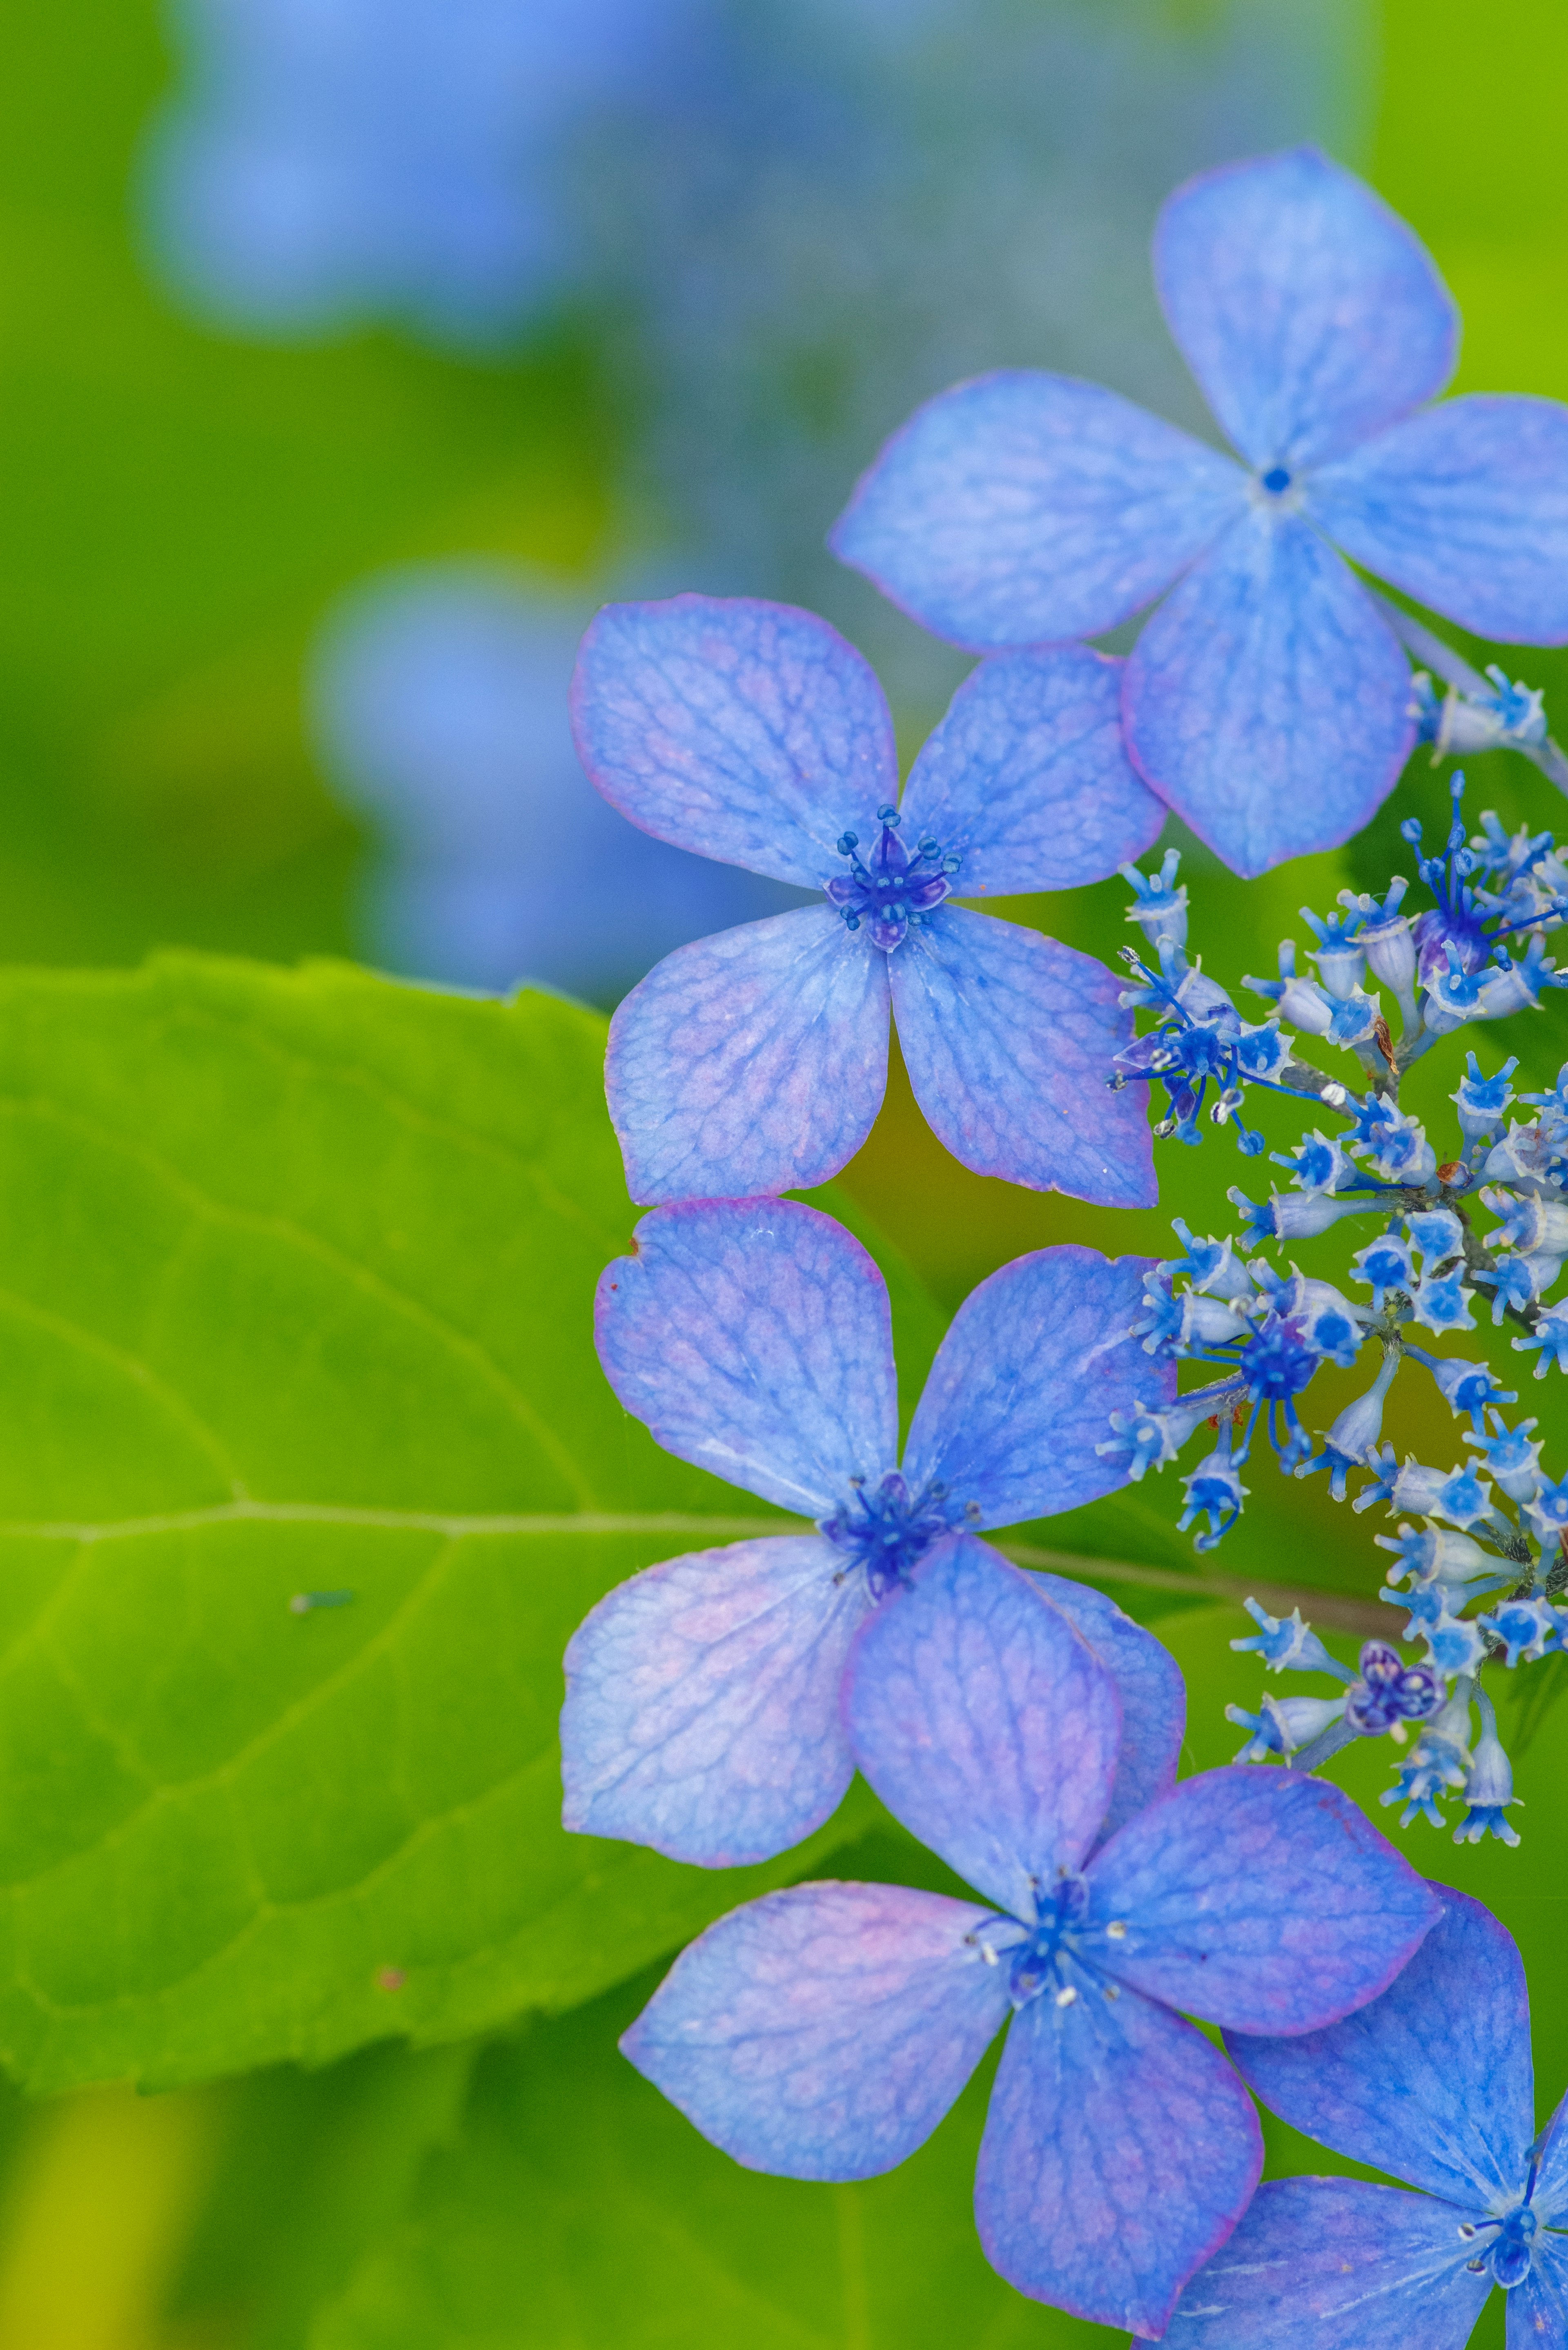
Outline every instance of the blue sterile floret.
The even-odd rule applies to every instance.
[[[1155,233],[1155,273],[1166,317],[1235,455],[1223,454],[1096,386],[1058,375],[1012,369],[961,384],[929,402],[886,444],[834,531],[833,546],[926,626],[975,651],[1094,636],[1148,613],[1127,665],[1122,711],[1135,760],[1165,800],[1235,870],[1251,876],[1359,831],[1397,780],[1417,732],[1552,756],[1531,689],[1462,669],[1428,631],[1354,577],[1333,546],[1460,626],[1501,642],[1568,640],[1568,540],[1561,486],[1568,473],[1568,413],[1551,402],[1436,399],[1450,378],[1458,322],[1428,256],[1361,182],[1314,150],[1297,149],[1199,176],[1167,201]],[[1465,697],[1450,712],[1413,684],[1409,654]]]
[[[1374,1996],[1438,1922],[1438,1900],[1338,1791],[1301,1775],[1222,1768],[1172,1784],[1184,1720],[1180,1682],[1154,1640],[1107,1607],[1072,1621],[1041,1584],[961,1536],[866,1618],[847,1665],[841,1711],[857,1766],[892,1814],[976,1892],[964,1899],[889,1885],[811,1882],[765,1895],[722,1918],[684,1953],[622,2041],[623,2051],[710,2138],[753,2169],[837,2180],[885,2172],[923,2143],[1005,2028],[976,2176],[973,2202],[988,2258],[1022,2292],[1148,2338],[1162,2334],[1183,2282],[1235,2224],[1254,2191],[1262,2153],[1252,2108],[1220,2051],[1177,2020],[1176,2010],[1233,2030],[1319,2031]],[[1148,2147],[1200,2144],[1202,2162],[1151,2169]]]

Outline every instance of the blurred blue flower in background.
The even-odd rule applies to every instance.
[[[161,268],[201,308],[244,328],[298,336],[374,318],[399,322],[441,342],[472,345],[512,338],[530,309],[573,281],[585,265],[566,188],[567,141],[587,112],[635,84],[649,88],[662,51],[678,42],[681,0],[177,0],[172,30],[187,67],[185,86],[157,123],[149,160],[146,205]]]
[[[364,929],[392,966],[479,988],[504,988],[523,975],[603,1003],[613,1000],[671,949],[721,927],[785,910],[815,896],[670,846],[629,827],[586,781],[572,743],[566,697],[578,642],[593,606],[500,566],[472,563],[409,567],[350,594],[331,616],[317,645],[309,688],[313,732],[325,769],[380,837],[366,882]]]
[[[1086,373],[1198,427],[1202,411],[1159,322],[1144,258],[1155,208],[1172,184],[1206,164],[1303,137],[1354,151],[1358,128],[1344,109],[1361,17],[1354,0],[1217,0],[1195,30],[1157,0],[185,0],[174,25],[183,78],[154,129],[143,195],[152,252],[186,302],[225,326],[299,334],[380,320],[450,346],[512,348],[564,293],[582,296],[606,377],[624,395],[617,463],[623,546],[603,593],[735,592],[794,601],[823,613],[875,659],[900,719],[929,732],[967,667],[827,556],[826,532],[876,446],[915,403],[958,378],[1006,362]],[[382,862],[366,899],[369,951],[399,967],[470,983],[537,972],[607,999],[679,940],[773,907],[713,908],[642,948],[604,867],[597,896],[559,895],[577,908],[550,961],[505,965],[526,934],[541,955],[553,881],[538,792],[514,807],[496,765],[461,789],[443,759],[397,759],[397,788],[365,782],[389,773],[386,712],[332,681],[348,657],[338,618],[317,666],[335,716],[317,726],[329,779],[383,830]],[[471,729],[483,736],[502,668],[517,740],[555,739],[565,670],[533,660],[481,598],[470,654],[448,582],[416,622],[412,588],[356,607],[357,664],[443,677],[441,707],[477,696]],[[531,931],[500,907],[529,833]],[[551,704],[535,722],[520,715],[528,678]],[[558,791],[579,794],[576,768],[562,764]],[[621,858],[674,855],[622,842]],[[461,804],[467,851],[450,846]],[[420,775],[441,804],[421,813]]]

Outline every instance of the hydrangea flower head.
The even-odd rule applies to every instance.
[[[1303,2033],[1338,2018],[1386,1986],[1439,1913],[1424,1886],[1336,1790],[1307,1778],[1221,1768],[1185,1783],[1106,1832],[1120,1785],[1122,1709],[1112,1676],[1030,1578],[961,1535],[935,1554],[857,1634],[844,1710],[856,1760],[888,1809],[978,1891],[974,1901],[880,1885],[815,1883],[767,1897],[723,1918],[686,1951],[620,2044],[630,2058],[710,2138],[748,2167],[802,2178],[857,2179],[892,2168],[929,2137],[1005,2022],[1009,2026],[980,2153],[974,2208],[991,2262],[1022,2292],[1100,2322],[1158,2336],[1187,2277],[1230,2233],[1251,2196],[1262,2156],[1256,2116],[1235,2073],[1179,2010],[1243,2030]]]
[[[1070,887],[1107,875],[1158,830],[1162,810],[1128,766],[1119,733],[1117,666],[1077,646],[1023,651],[967,681],[914,765],[900,806],[891,716],[870,667],[826,621],[785,605],[685,595],[661,603],[607,606],[585,637],[572,694],[577,747],[589,775],[613,805],[655,837],[824,894],[825,902],[725,932],[670,954],[624,1001],[612,1023],[605,1083],[636,1200],[752,1196],[824,1180],[864,1142],[884,1096],[891,1012],[918,1100],[941,1141],[975,1171],[1114,1205],[1150,1204],[1156,1197],[1147,1126],[1138,1105],[1106,1089],[1114,1055],[1133,1033],[1114,977],[1100,964],[1036,931],[944,902],[953,889],[977,895]]]
[[[1441,1917],[1402,1974],[1377,2000],[1324,2029],[1290,2039],[1226,2034],[1231,2059],[1265,2105],[1333,2150],[1404,2180],[1418,2192],[1344,2178],[1298,2178],[1265,2184],[1229,2243],[1189,2285],[1164,2339],[1177,2350],[1462,2350],[1494,2284],[1506,2293],[1509,2350],[1553,2350],[1568,2337],[1568,2098],[1536,2137],[1529,2006],[1520,1956],[1507,1930],[1476,1900],[1439,1886]]]
[[[874,463],[834,533],[834,548],[933,631],[980,650],[1104,633],[1162,598],[1127,663],[1123,690],[1128,743],[1140,772],[1204,840],[1245,875],[1342,841],[1365,824],[1396,781],[1415,736],[1410,671],[1386,608],[1359,584],[1340,553],[1480,636],[1540,643],[1568,642],[1568,409],[1542,398],[1469,395],[1432,406],[1454,369],[1459,327],[1452,301],[1417,238],[1361,182],[1315,150],[1300,148],[1199,175],[1168,198],[1155,232],[1155,278],[1174,336],[1236,455],[1227,457],[1101,387],[1044,372],[1005,371],[957,386],[920,409]]]
[[[635,1256],[614,1261],[601,1278],[596,1317],[600,1358],[618,1396],[666,1449],[810,1520],[815,1532],[763,1536],[667,1560],[619,1586],[591,1612],[568,1646],[562,1742],[567,1828],[649,1844],[676,1858],[717,1866],[763,1859],[801,1840],[837,1807],[854,1770],[838,1705],[845,1659],[857,1627],[951,1533],[1023,1523],[1094,1500],[1125,1481],[1096,1451],[1106,1413],[1150,1388],[1168,1401],[1174,1370],[1147,1363],[1128,1336],[1147,1261],[1061,1246],[1014,1261],[980,1285],[960,1310],[938,1354],[899,1458],[897,1388],[887,1287],[867,1251],[831,1219],[798,1202],[696,1202],[654,1211],[637,1227]],[[1097,1639],[1168,1699],[1177,1670],[1159,1645],[1096,1594],[1061,1583],[1060,1604],[1094,1616]]]

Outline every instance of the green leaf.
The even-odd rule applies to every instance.
[[[213,2100],[219,2110],[217,2155],[165,2315],[180,2339],[220,2339],[248,2350],[302,2350],[314,2310],[345,2287],[364,2254],[388,2236],[401,2219],[431,2150],[457,2142],[479,2043],[467,2042],[418,2053],[387,2043],[312,2073],[287,2066],[263,2069],[223,2088],[192,2093]]]
[[[601,1096],[602,1019],[536,993],[508,1004],[417,990],[327,964],[296,973],[175,957],[138,973],[0,976],[0,1302],[5,1440],[0,1451],[0,2054],[35,2091],[121,2076],[166,2084],[289,2058],[317,2063],[384,2035],[453,2039],[535,2006],[559,2011],[595,1995],[753,1891],[810,1869],[874,1814],[863,1790],[813,1843],[768,1868],[720,1877],[559,1831],[555,1730],[564,1641],[602,1591],[662,1555],[787,1522],[660,1451],[610,1396],[590,1343],[593,1283],[634,1222]],[[894,1266],[895,1317],[926,1353],[940,1318]],[[293,1614],[294,1595],[348,1591],[349,1604]]]
[[[971,2182],[992,2070],[989,2064],[926,2147],[892,2174],[860,2184],[828,2186],[764,2178],[742,2169],[711,2147],[618,2055],[615,2039],[653,1985],[649,1979],[483,2056],[461,2146],[431,2161],[407,2220],[312,2328],[309,2350],[671,2350],[671,2345],[744,2343],[753,2350],[1120,2350],[1126,2336],[1049,2311],[1017,2295],[986,2264],[973,2229]]]

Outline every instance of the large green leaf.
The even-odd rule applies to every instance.
[[[863,1794],[810,1846],[771,1868],[726,1878],[559,1831],[555,1729],[564,1640],[606,1587],[670,1551],[785,1523],[660,1451],[613,1400],[590,1344],[592,1284],[633,1223],[600,1094],[603,1021],[558,999],[529,993],[512,1005],[410,989],[332,965],[293,974],[180,957],[132,976],[12,973],[0,982],[0,1356],[5,1366],[0,1473],[0,2055],[36,2090],[122,2075],[168,2083],[288,2057],[316,2062],[379,2036],[457,2037],[535,2004],[556,2010],[594,1996],[753,1888],[798,1873],[871,1815]],[[917,1369],[940,1321],[895,1268],[895,1314]],[[295,1594],[348,1590],[349,1605],[291,1613]]]

